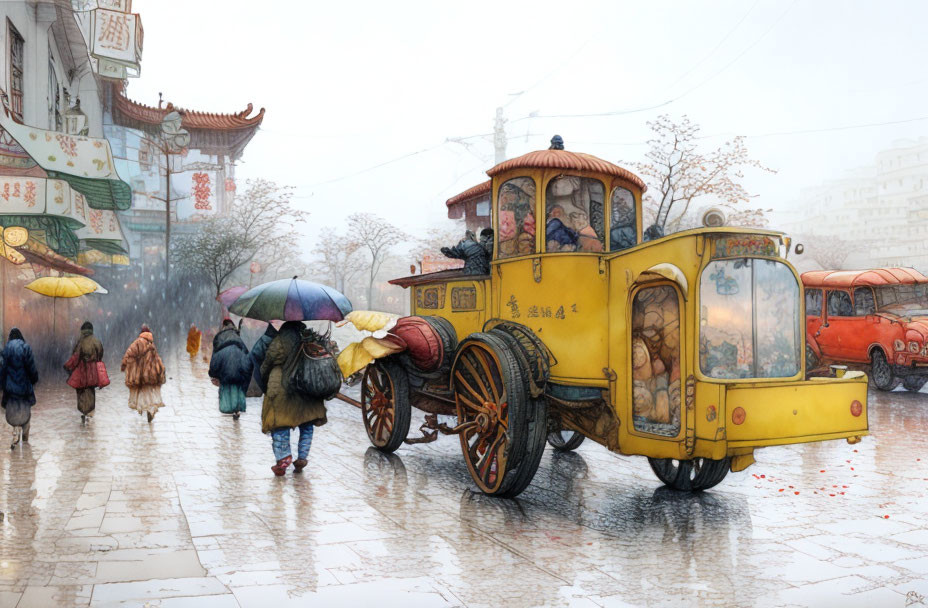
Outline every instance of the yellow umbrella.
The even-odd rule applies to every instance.
[[[67,276],[65,277],[43,277],[35,280],[24,287],[37,293],[53,298],[53,336],[56,329],[57,316],[56,307],[57,298],[75,298],[91,293],[107,294],[106,290],[93,280],[82,276]]]
[[[343,320],[336,325],[341,326],[347,322],[351,322],[357,330],[374,332],[383,329],[388,329],[395,325],[397,316],[386,313],[375,311],[360,310],[350,312]]]
[[[105,289],[93,280],[82,276],[71,276],[69,277],[43,277],[35,280],[28,284],[26,288],[45,296],[56,298],[76,298],[91,293],[106,293]]]
[[[339,355],[337,360],[344,377],[348,377],[365,367],[374,360],[402,351],[406,348],[394,341],[370,337],[366,337],[360,342],[349,344]]]

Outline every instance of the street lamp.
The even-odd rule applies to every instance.
[[[86,114],[81,110],[79,97],[77,97],[74,106],[69,108],[65,113],[64,118],[65,132],[69,134],[85,136],[89,134],[89,127]],[[66,103],[68,98],[66,92]]]
[[[169,279],[170,255],[171,215],[171,154],[178,154],[190,144],[190,133],[181,127],[182,116],[177,110],[172,110],[162,118],[159,140],[161,153],[165,156],[166,178],[166,194],[165,198],[166,214],[165,259],[165,280]]]

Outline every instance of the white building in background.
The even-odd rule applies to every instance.
[[[912,266],[924,272],[928,271],[928,165],[928,136],[915,140],[898,140],[892,147],[877,154],[874,164],[854,170],[845,178],[829,180],[817,186],[803,189],[798,200],[793,204],[795,220],[781,223],[778,227],[812,241],[817,236],[833,236],[852,243],[853,250],[844,264],[845,268]]]

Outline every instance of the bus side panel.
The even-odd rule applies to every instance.
[[[466,279],[418,285],[412,287],[412,297],[411,314],[421,316],[426,315],[439,316],[451,322],[455,329],[459,341],[472,333],[481,331],[486,319],[488,280],[476,280]]]

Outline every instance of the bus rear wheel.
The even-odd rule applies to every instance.
[[[656,476],[666,485],[674,490],[687,491],[699,491],[711,488],[721,482],[727,474],[730,468],[730,460],[726,458],[719,460],[714,460],[706,458],[696,458],[689,460],[680,460],[665,458],[652,458],[648,458],[651,467]]]
[[[547,438],[547,443],[557,451],[571,451],[577,448],[583,443],[585,436],[575,431],[563,429],[555,432],[548,433]]]

